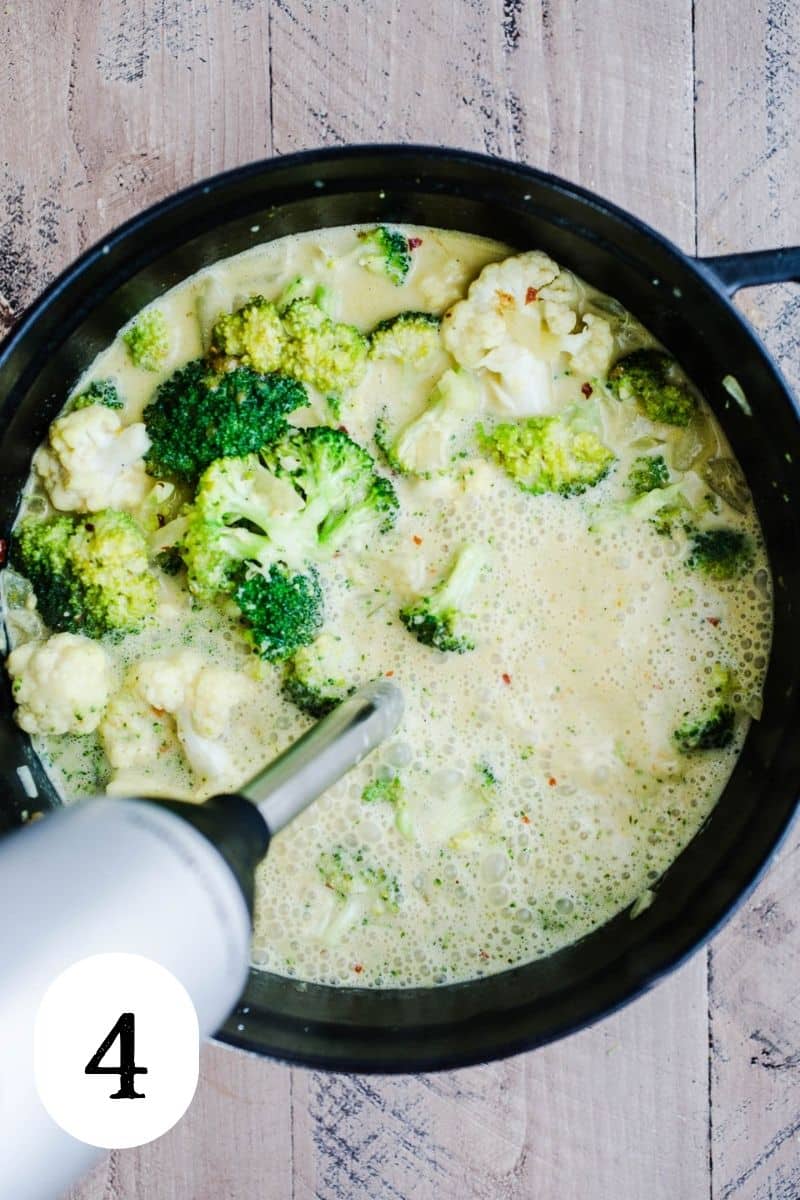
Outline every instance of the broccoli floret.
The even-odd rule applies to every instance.
[[[404,625],[422,643],[440,650],[461,653],[474,649],[475,642],[462,631],[466,605],[477,583],[485,562],[484,552],[478,545],[468,544],[460,550],[447,576],[434,587],[431,593],[403,607],[399,614]]]
[[[221,375],[212,374],[204,360],[195,360],[178,370],[158,387],[155,398],[144,410],[143,419],[152,444],[146,458],[148,470],[157,477],[173,477],[193,482],[212,461],[228,456],[244,455],[261,447],[287,429],[286,415],[308,404],[306,389],[296,380],[280,373],[260,374],[248,367],[240,367]]]
[[[663,455],[646,455],[637,457],[632,464],[626,480],[626,487],[636,496],[641,496],[656,489],[663,489],[669,484],[670,472]]]
[[[596,509],[588,529],[593,533],[603,533],[617,529],[621,521],[628,519],[649,522],[658,533],[666,536],[672,533],[676,523],[682,523],[686,529],[694,514],[694,510],[684,495],[681,484],[677,483],[656,488],[625,501],[605,503]]]
[[[310,298],[298,298],[291,303],[283,314],[283,324],[286,337],[281,369],[323,392],[340,392],[356,386],[362,380],[366,367],[368,341],[355,326],[334,321]]]
[[[753,557],[750,540],[744,533],[724,527],[698,531],[692,534],[687,564],[691,569],[699,571],[707,577],[718,580],[730,580],[740,576],[751,566]]]
[[[350,540],[357,539],[361,544],[392,525],[397,511],[397,499],[391,484],[376,473],[371,456],[342,432],[325,426],[293,431],[262,450],[261,456],[218,459],[201,475],[195,500],[188,510],[181,550],[188,569],[190,590],[204,597],[232,590],[241,563],[254,563],[264,570],[275,562],[302,569],[306,563],[326,560]]]
[[[282,315],[295,300],[302,298],[309,298],[311,287],[310,281],[302,275],[298,275],[286,285],[275,302],[278,311]]]
[[[237,363],[263,373],[281,371],[325,393],[334,393],[334,404],[341,392],[357,385],[364,376],[369,343],[355,326],[334,321],[327,311],[330,306],[329,290],[321,286],[316,289],[312,298],[304,294],[308,284],[299,277],[276,303],[257,295],[239,309],[218,319],[212,332],[211,361],[225,367]]]
[[[603,444],[595,431],[589,427],[591,417],[587,410],[576,408],[558,416],[531,417],[519,422],[498,424],[490,433],[479,428],[479,442],[522,490],[533,494],[556,493],[565,496],[577,495],[598,484],[607,474],[615,460],[613,452]]]
[[[369,914],[378,915],[388,912],[393,913],[398,911],[401,896],[398,881],[382,867],[375,867],[367,863],[362,850],[352,851],[340,846],[320,854],[317,864],[318,872],[325,886],[334,892],[341,900],[346,901],[359,897],[365,921]]]
[[[393,284],[400,287],[405,283],[411,266],[412,254],[409,240],[400,231],[392,230],[385,226],[379,226],[372,230],[359,233],[359,237],[364,244],[364,251],[359,258],[359,265],[374,273],[386,275]]]
[[[305,573],[293,573],[273,563],[266,575],[259,572],[248,573],[238,579],[233,588],[232,597],[241,612],[248,639],[262,658],[272,662],[281,661],[291,657],[300,648],[313,641],[322,627],[323,609],[323,596],[317,573],[312,567]]]
[[[162,311],[158,309],[149,309],[144,312],[123,332],[122,337],[132,361],[136,366],[149,371],[158,371],[164,364],[169,355],[171,347],[167,321]]]
[[[683,723],[673,732],[673,737],[682,753],[726,748],[732,743],[735,727],[735,710],[732,700],[736,685],[736,679],[732,672],[718,663],[712,674],[712,682],[716,698],[712,704],[699,715],[685,712]]]
[[[472,421],[479,408],[481,395],[474,378],[469,372],[460,369],[446,371],[434,387],[422,412],[412,420],[393,438],[389,432],[385,418],[380,418],[376,426],[375,440],[390,467],[400,473],[429,477],[433,472],[446,470],[463,451],[472,434]]]
[[[179,548],[188,570],[190,590],[205,599],[233,590],[243,564],[254,564],[266,571],[273,563],[286,562],[293,567],[302,567],[313,547],[304,526],[292,511],[293,490],[288,486],[282,489],[274,474],[265,467],[255,454],[240,458],[225,458],[212,463],[200,478],[195,499],[185,512],[185,527],[180,540]],[[294,509],[302,507],[299,499]]]
[[[620,401],[634,400],[647,418],[655,422],[684,427],[688,425],[696,410],[696,401],[686,383],[674,377],[676,361],[662,351],[651,349],[638,349],[621,359],[613,366],[608,375],[609,386]]]
[[[110,379],[94,381],[82,392],[73,398],[69,406],[70,412],[95,405],[101,405],[112,409],[119,410],[123,408],[123,402],[119,395],[116,385]]]
[[[210,358],[214,359],[235,360],[242,365],[252,367],[255,371],[265,374],[279,369],[283,353],[286,336],[282,321],[275,304],[258,294],[235,312],[219,317],[212,330]]]
[[[395,810],[395,826],[399,833],[407,839],[411,840],[414,835],[413,823],[404,785],[399,775],[395,774],[386,778],[379,778],[374,780],[362,790],[362,801],[369,804],[374,803],[387,803]]]
[[[296,653],[289,663],[283,682],[283,693],[293,703],[310,716],[323,717],[356,689],[347,679],[341,663],[343,644],[342,639],[323,632],[319,637]]]
[[[398,499],[390,481],[376,473],[371,455],[342,431],[325,426],[294,431],[263,450],[262,458],[278,477],[290,479],[294,487],[305,499],[304,520],[313,522],[318,546],[315,556],[329,557],[347,543],[357,539],[362,544],[377,531],[386,532],[393,526],[398,510]]]
[[[369,339],[369,352],[371,359],[394,359],[417,368],[441,347],[439,332],[441,318],[435,314],[417,311],[406,311],[378,323],[371,332]]]
[[[43,523],[26,519],[15,533],[12,552],[13,565],[31,582],[42,617],[49,629],[82,634],[94,638],[113,633],[136,631],[156,607],[158,586],[155,576],[148,571],[146,540],[135,522],[128,514],[108,509],[78,517],[64,514]]]
[[[395,775],[390,777],[375,779],[362,790],[362,801],[367,803],[384,802],[394,805],[398,803],[403,793],[403,786],[399,776]]]

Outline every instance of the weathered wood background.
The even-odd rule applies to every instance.
[[[0,310],[18,311],[83,248],[142,207],[200,177],[255,158],[326,144],[410,139],[463,146],[527,161],[589,186],[652,222],[690,252],[720,252],[800,242],[800,7],[795,0],[204,0],[15,0],[0,11]],[[70,1200],[335,1200],[528,1200],[798,1200],[800,1196],[800,838],[794,836],[749,904],[712,945],[657,990],[615,1017],[557,1046],[500,1064],[425,1078],[345,1078],[292,1070],[214,1047],[205,1049],[200,1087],[191,1111],[169,1135],[142,1150],[114,1153]],[[797,383],[799,291],[786,286],[745,294],[740,302]]]

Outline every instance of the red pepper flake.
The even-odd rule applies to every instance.
[[[709,624],[716,628],[720,623],[720,618],[712,616],[706,618]]]
[[[389,670],[385,672],[385,676],[387,677],[391,677],[395,674],[394,670]]]
[[[521,816],[521,820],[523,824],[530,825],[531,821],[530,817],[526,814],[523,813]]]
[[[502,311],[507,308],[516,306],[513,294],[503,290],[496,289],[496,295],[498,299],[498,309]]]
[[[418,546],[422,544],[423,540],[420,536],[414,534],[412,539],[414,543]]]
[[[349,431],[345,425],[341,424],[338,427],[338,431],[343,433],[349,437]]]
[[[510,685],[512,680],[510,674],[504,672],[501,677],[505,685]]]
[[[557,780],[556,778],[551,776],[548,780],[548,785],[552,787],[557,785]]]
[[[538,297],[538,291],[535,287],[529,286],[526,291],[525,298],[525,303],[526,305],[537,301]]]
[[[354,972],[358,974],[362,973],[364,968],[362,963],[358,963],[353,966]]]
[[[587,399],[591,396],[593,392],[593,388],[589,382],[584,382],[581,387],[581,392]]]
[[[488,960],[490,956],[485,950],[481,949],[479,952],[479,957],[483,960]]]
[[[408,239],[408,246],[409,250],[413,251],[423,244],[423,239],[419,237],[412,237]]]
[[[6,539],[0,539],[0,564],[5,563],[7,556],[8,544]]]

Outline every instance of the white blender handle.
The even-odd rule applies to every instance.
[[[186,988],[197,1010],[201,1036],[211,1035],[224,1021],[242,993],[248,973],[251,926],[245,886],[214,842],[213,830],[199,828],[177,813],[184,807],[200,817],[205,805],[172,806],[148,800],[100,798],[67,807],[5,837],[0,844],[0,1100],[0,1194],[16,1200],[53,1200],[101,1154],[57,1127],[38,1099],[33,1074],[33,1033],[36,1014],[45,991],[62,971],[87,955],[124,951],[149,957],[170,970]],[[329,714],[242,791],[260,810],[274,833],[393,731],[402,713],[402,696],[391,684],[370,684]],[[256,834],[264,834],[262,823],[256,819]]]

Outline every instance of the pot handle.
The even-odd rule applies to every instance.
[[[800,246],[778,249],[698,258],[698,262],[708,270],[732,297],[740,288],[782,282],[800,282]]]

